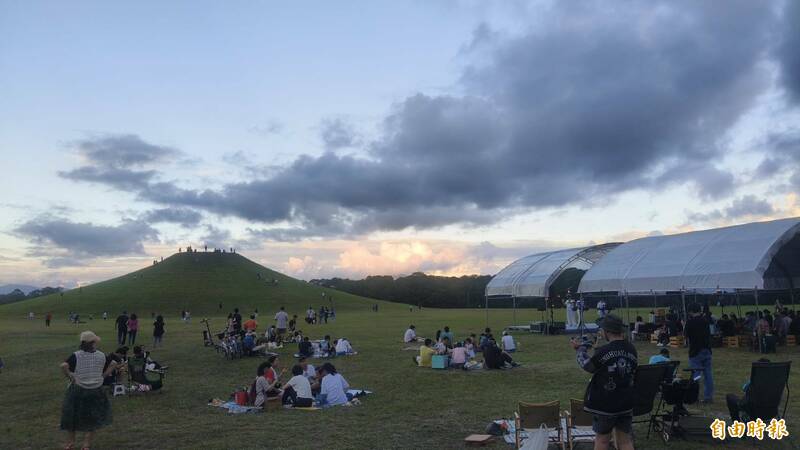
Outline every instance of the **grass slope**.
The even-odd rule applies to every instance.
[[[75,310],[85,318],[90,314],[98,317],[105,311],[114,316],[123,310],[137,313],[142,317],[149,317],[150,312],[171,316],[188,309],[195,318],[213,314],[220,315],[219,303],[223,303],[223,312],[227,313],[237,306],[245,314],[257,308],[262,312],[273,311],[282,305],[299,313],[311,305],[318,307],[322,304],[335,307],[337,312],[359,309],[369,309],[369,305],[381,302],[326,288],[321,288],[268,269],[238,254],[222,253],[184,253],[175,254],[159,263],[123,276],[59,294],[42,297],[0,307],[0,314],[26,314],[29,310],[41,315],[51,310],[55,315]],[[265,281],[278,279],[277,286]],[[384,306],[402,308],[387,302]],[[328,301],[329,295],[333,297],[332,303]]]

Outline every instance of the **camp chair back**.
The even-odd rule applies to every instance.
[[[664,374],[663,376],[662,383],[672,383],[679,366],[680,366],[680,361],[668,361],[670,362],[660,363],[669,367],[669,368],[664,370]]]
[[[566,439],[570,449],[574,448],[576,441],[589,442],[593,442],[595,438],[595,434],[591,427],[593,423],[593,418],[591,414],[587,413],[584,409],[584,401],[570,398],[570,410],[565,412],[567,419]]]
[[[753,415],[752,419],[759,418],[768,423],[771,418],[785,417],[789,394],[788,382],[790,371],[791,361],[784,362],[756,362],[752,363],[749,391],[749,398],[747,410]],[[784,390],[786,390],[786,397],[782,414],[779,415],[780,402]]]
[[[518,402],[518,410],[515,416],[515,439],[517,448],[521,448],[521,431],[525,429],[533,430],[539,429],[543,423],[547,429],[557,429],[557,437],[554,441],[563,447],[560,401],[551,401],[553,402],[539,403]]]
[[[660,389],[665,376],[665,372],[671,369],[671,366],[666,364],[649,364],[638,366],[635,376],[634,383],[634,392],[635,400],[633,409],[634,423],[648,423],[648,435],[656,419],[656,415],[653,410],[656,397]],[[640,416],[647,416],[637,420],[635,419]]]
[[[143,357],[133,357],[128,360],[128,370],[131,381],[136,383],[149,385],[152,391],[160,389],[163,385],[164,369],[149,371],[146,368],[147,360]]]
[[[128,359],[128,371],[131,381],[139,383],[147,383],[146,376],[146,359],[142,357],[138,357],[134,356],[134,357]]]

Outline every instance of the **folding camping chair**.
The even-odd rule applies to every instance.
[[[134,357],[128,359],[128,372],[130,381],[139,385],[144,385],[149,386],[149,391],[156,391],[162,388],[167,369],[167,367],[161,367],[156,364],[157,368],[148,369],[147,364],[151,362],[145,357]]]
[[[561,422],[560,401],[554,401],[545,403],[535,403],[519,402],[518,407],[518,411],[514,413],[515,421],[515,444],[517,449],[522,448],[522,439],[521,434],[526,428],[532,431],[540,428],[542,424],[549,430],[556,430],[558,436],[554,437],[549,437],[548,441],[552,441],[564,448],[562,423]]]
[[[657,414],[653,412],[656,395],[658,394],[666,373],[672,367],[667,364],[650,364],[638,366],[634,380],[634,389],[635,399],[633,411],[634,418],[633,423],[648,423],[648,438],[653,425],[656,421]],[[647,416],[642,418],[637,420],[639,416]]]
[[[566,418],[566,439],[570,450],[573,450],[576,442],[594,442],[596,434],[592,429],[593,417],[583,409],[584,403],[582,400],[570,399],[570,411],[563,411]]]
[[[790,394],[788,382],[790,371],[791,361],[784,362],[753,362],[752,364],[748,399],[742,410],[743,419],[748,420],[759,418],[768,423],[773,418],[785,418]],[[783,411],[779,413],[781,398],[786,389]]]

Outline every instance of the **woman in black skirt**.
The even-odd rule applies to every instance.
[[[61,419],[61,429],[67,431],[69,435],[69,442],[65,445],[64,449],[74,449],[77,431],[85,432],[82,448],[89,449],[94,434],[98,429],[111,423],[112,419],[111,405],[106,395],[102,390],[103,379],[115,369],[117,364],[113,361],[105,368],[106,356],[95,348],[101,339],[91,331],[84,331],[80,336],[80,348],[61,364],[62,373],[71,381],[64,398]]]

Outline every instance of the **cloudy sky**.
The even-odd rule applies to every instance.
[[[188,245],[233,248],[256,261],[301,278],[425,272],[441,274],[493,273],[517,257],[536,251],[800,215],[800,2],[707,1],[533,2],[439,1],[263,2],[1,2],[0,17],[0,282],[76,285],[123,274]]]

